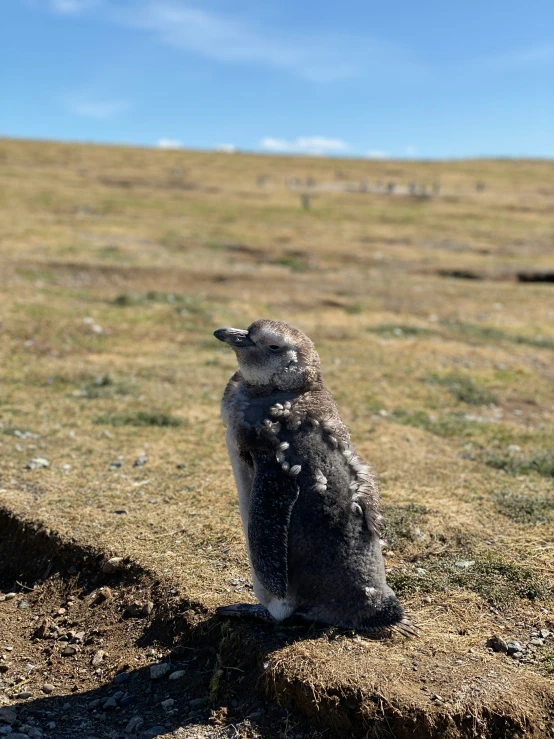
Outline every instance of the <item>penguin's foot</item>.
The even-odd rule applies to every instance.
[[[419,631],[417,627],[405,616],[401,621],[393,626],[394,631],[405,637],[410,638],[415,638],[419,636]]]
[[[216,608],[216,614],[220,616],[240,618],[252,618],[274,624],[276,623],[276,621],[267,609],[261,604],[239,603],[233,605],[223,606]]]

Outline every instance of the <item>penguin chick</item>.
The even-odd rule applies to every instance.
[[[240,367],[227,384],[222,401],[222,418],[227,427],[226,440],[239,497],[239,505],[255,593],[262,606],[239,604],[218,609],[222,615],[249,615],[279,621],[292,616],[358,630],[379,631],[391,626],[406,634],[415,633],[392,589],[387,585],[379,537],[378,493],[373,475],[351,445],[349,432],[341,420],[333,399],[322,380],[320,358],[311,340],[299,330],[281,321],[257,320],[247,330],[220,328],[213,334],[234,349]]]

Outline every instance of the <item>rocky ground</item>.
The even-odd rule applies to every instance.
[[[56,575],[30,586],[14,583],[18,590],[0,593],[0,735],[16,739],[116,739],[120,737],[139,737],[149,739],[158,736],[215,739],[226,737],[263,737],[314,738],[322,736],[300,718],[257,696],[247,669],[221,666],[217,656],[218,639],[212,647],[205,636],[203,646],[170,648],[148,633],[149,615],[128,607],[136,604],[137,588],[122,585],[79,588],[74,576],[64,581]]]

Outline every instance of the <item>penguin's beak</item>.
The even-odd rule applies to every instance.
[[[218,339],[228,344],[233,348],[244,348],[254,345],[248,335],[248,331],[234,328],[222,328],[214,331],[214,336]]]

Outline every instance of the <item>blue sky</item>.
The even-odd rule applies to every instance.
[[[481,156],[554,157],[554,2],[548,1],[478,0],[373,2],[366,0],[263,0],[58,0],[3,0],[0,36],[0,135],[204,149],[234,147],[241,150],[377,157],[442,158]]]

